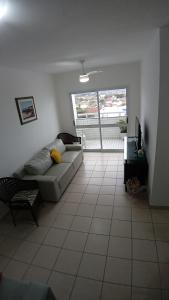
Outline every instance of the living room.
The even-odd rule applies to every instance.
[[[106,1],[106,3],[69,1],[70,3],[60,1],[40,4],[36,1],[8,2],[8,9],[0,21],[0,47],[1,51],[0,62],[0,98],[1,108],[0,112],[1,164],[0,177],[10,176],[37,152],[55,139],[60,132],[65,132],[76,135],[73,119],[73,111],[70,98],[70,93],[90,91],[101,89],[127,88],[128,136],[135,136],[135,119],[137,115],[141,125],[145,153],[147,157],[149,168],[148,189],[150,205],[155,208],[151,210],[146,205],[137,219],[138,210],[127,207],[121,222],[131,223],[131,217],[135,223],[143,221],[148,233],[153,223],[153,231],[151,236],[137,233],[132,236],[132,241],[148,241],[145,247],[141,244],[142,249],[150,249],[149,259],[135,257],[134,274],[142,272],[138,262],[143,261],[142,265],[144,270],[154,274],[153,283],[144,278],[145,274],[140,278],[125,281],[128,275],[118,281],[101,277],[84,275],[85,263],[89,265],[88,256],[83,251],[84,261],[78,272],[71,274],[53,267],[44,267],[42,263],[37,270],[37,264],[30,264],[38,250],[36,243],[38,239],[25,239],[33,244],[30,259],[18,259],[19,254],[14,253],[6,254],[0,250],[0,270],[8,277],[15,278],[11,269],[21,269],[17,279],[28,278],[28,274],[43,273],[45,284],[50,282],[53,287],[57,278],[61,288],[56,284],[59,294],[55,290],[57,299],[68,299],[69,295],[63,292],[64,286],[71,290],[71,299],[83,299],[85,294],[80,293],[89,283],[91,294],[87,294],[86,299],[122,299],[152,299],[168,299],[169,287],[168,282],[169,268],[168,245],[169,239],[168,232],[169,214],[167,208],[169,204],[169,190],[168,186],[169,170],[169,142],[166,134],[169,107],[168,100],[169,90],[168,83],[169,73],[168,46],[169,28],[169,10],[168,1],[144,1],[128,2]],[[107,173],[115,169],[120,177],[123,168],[123,153],[92,153],[84,152],[84,164],[79,171],[66,191],[66,196],[57,204],[42,210],[42,218],[39,231],[40,247],[46,239],[52,219],[56,224],[56,216],[64,204],[70,200],[72,210],[78,205],[80,200],[71,189],[80,182],[85,185],[104,186],[103,182],[110,182],[107,176],[103,181],[97,177],[94,179],[87,177],[91,171]],[[36,109],[37,119],[32,122],[21,125],[15,98],[33,97]],[[105,228],[117,226],[115,219],[111,219],[111,225],[107,210],[104,217],[99,218],[99,212],[93,210],[93,217],[88,213],[79,213],[80,218],[86,218],[85,222],[103,220]],[[11,247],[17,248],[14,236],[18,239],[22,223],[5,229],[1,220],[2,239],[12,237]],[[85,70],[89,72],[94,70],[103,72],[89,76],[89,83],[79,83],[79,77],[81,70],[80,59],[85,59]],[[115,203],[125,197],[129,201],[123,190],[122,177],[117,178],[117,191],[113,195]],[[131,238],[130,234],[124,234],[125,244],[116,241],[114,248],[130,248],[127,244]],[[94,226],[82,232],[86,234],[92,235],[97,231]],[[90,194],[79,191],[78,196],[88,200]],[[109,255],[90,251],[86,253],[97,253],[100,260],[102,255],[105,260],[109,259]],[[119,254],[120,259],[126,261],[132,258],[126,254]],[[159,258],[150,258],[155,245]],[[77,215],[69,213],[66,222],[71,222]],[[94,195],[90,197],[91,212],[96,199]],[[160,269],[163,285],[159,284],[157,268]],[[6,213],[6,207],[1,205],[0,217]],[[105,202],[109,203],[112,194],[105,194]],[[98,199],[98,204],[103,202],[103,197],[96,192]],[[99,272],[103,273],[103,262],[99,261]],[[54,271],[59,274],[65,275],[64,279],[53,275]],[[65,251],[63,245],[59,244],[55,248]],[[150,222],[150,218],[158,220],[156,229],[156,223]],[[132,217],[127,215],[130,208],[133,213]],[[51,255],[56,261],[56,255],[51,250]],[[86,176],[81,176],[86,166]],[[75,264],[81,260],[76,255]],[[64,234],[67,229],[61,227]],[[102,238],[108,234],[102,232]],[[116,253],[110,257],[119,257]],[[66,200],[70,191],[70,199]],[[112,266],[120,266],[114,262]],[[124,264],[120,270],[126,269]],[[159,216],[156,210],[159,206]],[[126,265],[128,274],[130,268]],[[83,283],[84,278],[89,281]],[[92,285],[97,283],[97,287]],[[22,249],[26,249],[26,245]]]

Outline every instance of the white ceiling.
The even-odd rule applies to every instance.
[[[55,73],[73,70],[80,68],[79,59],[86,58],[86,67],[97,67],[110,64],[140,60],[143,52],[149,40],[153,30],[169,22],[169,0],[8,0],[8,13],[4,18],[0,20],[0,65],[5,66],[38,70]]]

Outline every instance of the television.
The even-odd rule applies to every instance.
[[[136,144],[137,150],[141,149],[142,147],[142,139],[141,134],[142,136],[141,131],[141,126],[138,118],[136,115],[135,124],[135,130]]]

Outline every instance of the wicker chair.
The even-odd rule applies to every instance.
[[[64,144],[70,144],[77,143],[81,144],[81,137],[74,136],[68,133],[59,133],[57,136],[58,139],[61,139]]]
[[[5,178],[0,178],[0,201],[1,201],[6,205],[7,205],[10,211],[13,221],[14,225],[16,226],[14,211],[16,209],[29,209],[32,215],[33,219],[37,226],[38,226],[38,224],[36,216],[34,211],[35,207],[39,202],[40,198],[38,184],[36,181],[32,180],[23,180],[11,177],[3,177]]]

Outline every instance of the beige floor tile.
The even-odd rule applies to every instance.
[[[42,243],[42,242],[44,239],[48,231],[48,229],[49,228],[40,226],[36,228],[28,235],[28,237],[26,239],[31,242],[36,243]]]
[[[119,195],[115,195],[114,205],[116,206],[123,207],[132,207],[132,199],[126,195],[126,196]]]
[[[29,265],[22,262],[16,261],[15,260],[11,260],[5,269],[3,273],[4,275],[5,276],[9,278],[14,279],[21,280],[26,271],[27,270]]]
[[[157,250],[159,259],[160,262],[165,263],[169,263],[169,243],[167,242],[162,242],[158,241],[156,242],[157,246]]]
[[[118,170],[118,166],[116,165],[107,165],[106,170],[106,172],[117,172]]]
[[[17,224],[17,226],[13,226],[10,231],[9,230],[8,236],[12,237],[16,239],[25,239],[36,227],[36,225],[34,223],[30,224],[23,224],[24,220],[23,220],[21,224]],[[30,214],[29,212],[29,216],[30,218]],[[21,216],[22,218],[22,213]],[[32,218],[31,221],[32,223]]]
[[[103,195],[99,195],[97,203],[99,205],[113,205],[114,203],[114,195],[107,195],[101,194]]]
[[[117,178],[116,183],[117,186],[123,186],[124,182],[124,179],[122,178]]]
[[[136,239],[141,239],[154,240],[154,234],[153,227],[151,223],[132,222],[132,237]]]
[[[99,171],[104,172],[106,170],[106,166],[100,165],[101,166],[96,166],[94,167],[94,171]]]
[[[109,235],[110,231],[110,229],[111,221],[109,220],[98,218],[93,218],[90,230],[90,233],[98,234]]]
[[[109,242],[108,255],[113,257],[126,258],[131,259],[131,239],[120,237],[112,237],[111,235]]]
[[[121,284],[130,285],[131,283],[131,261],[129,260],[116,258],[108,257],[107,260],[104,280],[109,282]]]
[[[111,185],[113,186],[109,185],[102,185],[100,189],[100,194],[114,195],[115,193],[115,186]]]
[[[117,171],[117,173],[116,177],[119,178],[124,178],[124,172],[122,171]]]
[[[92,185],[101,185],[103,180],[103,178],[93,177],[91,177],[89,181],[89,184]]]
[[[30,242],[24,241],[24,243],[23,241],[17,250],[14,256],[14,259],[27,263],[31,263],[32,260],[36,254],[39,248],[39,245]]]
[[[116,285],[117,284],[104,283],[103,285],[102,296],[102,300],[131,300],[131,288],[130,286]],[[114,296],[114,299],[113,298]]]
[[[160,288],[161,286],[160,282],[160,278],[158,265],[157,263],[138,261],[133,261],[133,273],[132,284],[133,286],[151,288]]]
[[[126,237],[131,238],[131,222],[127,221],[118,220],[114,219],[112,219],[111,229],[110,234],[113,236]]]
[[[83,251],[87,237],[87,233],[78,232],[72,231],[70,231],[64,243],[63,248],[72,250]]]
[[[131,221],[131,208],[127,207],[119,207],[115,206],[113,212],[113,218],[116,219],[128,221]]]
[[[66,214],[75,215],[77,211],[79,204],[75,203],[65,203],[61,209],[61,211],[59,211],[63,214]]]
[[[105,173],[104,171],[93,171],[92,176],[92,177],[99,178],[103,178]]]
[[[154,209],[150,210],[152,211],[152,218],[154,223],[164,223],[169,224],[169,210],[165,209],[160,209],[156,208],[158,209]]]
[[[132,290],[132,299],[135,300],[162,300],[161,297],[161,290],[159,289],[147,289],[143,288],[133,287]]]
[[[69,185],[69,190],[70,192],[79,193],[84,193],[85,190],[87,185],[85,184],[73,184],[73,183]]]
[[[155,241],[144,240],[134,239],[132,240],[133,246],[133,259],[154,262],[158,261],[157,260],[157,256],[156,245]]]
[[[59,228],[62,229],[68,229],[70,228],[73,221],[74,216],[65,214],[61,214],[60,212],[56,218],[55,223],[54,221],[53,227]]]
[[[82,255],[82,253],[80,252],[68,250],[63,249],[60,254],[58,258],[54,268],[56,271],[70,274],[75,275],[77,272],[80,262]]]
[[[165,289],[169,289],[169,264],[160,263],[160,270],[161,280],[162,288]]]
[[[87,217],[92,217],[95,209],[95,205],[86,204],[84,203],[85,204],[80,204],[77,211],[77,215]]]
[[[86,277],[91,279],[102,280],[103,278],[104,271],[106,259],[106,256],[103,256],[91,254],[85,253],[87,254],[84,254],[82,259],[78,273],[79,276]]]
[[[67,203],[71,202],[69,203],[80,203],[83,196],[83,193],[79,193],[69,192],[70,193],[66,193],[65,196],[65,202]]]
[[[92,172],[94,171],[90,171],[80,170],[76,173],[76,176],[74,177],[78,178],[81,177],[86,178],[90,178],[92,176]]]
[[[107,178],[111,178],[116,179],[117,173],[118,172],[112,171],[114,172],[106,171],[104,177]]]
[[[88,204],[94,204],[94,206],[97,202],[98,196],[97,194],[84,194],[83,198],[81,200],[81,204],[85,203]]]
[[[0,242],[0,254],[3,255],[10,257],[12,257],[15,253],[16,251],[19,247],[22,241],[20,240],[19,240],[12,238],[8,237],[10,238],[5,238],[4,240]]]
[[[34,266],[30,266],[26,272],[24,276],[24,281],[36,282],[44,284],[46,284],[50,275],[51,271],[50,271],[46,269]]]
[[[79,184],[88,184],[89,182],[89,178],[77,177],[75,177],[72,182],[72,183]]]
[[[60,249],[58,248],[47,246],[41,246],[41,247],[37,253],[32,263],[34,265],[42,267],[49,269],[52,269],[55,263],[57,257],[59,253]]]
[[[150,222],[150,223],[152,222],[151,213],[149,209],[133,208],[132,209],[132,221],[145,222]]]
[[[168,241],[169,243],[169,224],[159,224],[155,223],[154,225],[155,231],[155,236],[157,240],[164,241]]]
[[[75,216],[72,224],[71,229],[72,230],[76,231],[89,232],[90,227],[92,220],[92,218],[87,217]]]
[[[111,207],[113,206],[107,206],[109,205],[105,206],[101,205],[97,205],[95,209],[94,216],[94,217],[99,218],[111,219],[112,215],[113,208]]]
[[[54,293],[57,300],[68,300],[73,286],[74,280],[74,276],[64,274],[55,272],[53,272],[50,277],[48,283],[48,284],[52,289],[53,293]]]
[[[85,248],[85,252],[93,253],[98,254],[105,255],[107,254],[108,242],[108,236],[103,235],[89,234],[88,237],[87,242]]]
[[[85,193],[90,194],[94,194],[98,195],[100,191],[100,185],[89,184],[86,189],[85,192]]]
[[[90,171],[94,169],[94,165],[82,165],[79,169],[79,170],[83,170]]]
[[[115,186],[116,184],[116,179],[114,178],[115,179],[111,178],[107,178],[105,176],[102,182],[102,185],[106,185],[104,186],[109,185],[107,186],[111,185],[109,186]]]
[[[98,281],[88,279],[80,278],[78,277],[75,284],[72,295],[71,300],[96,300],[100,299],[100,298],[102,283]]]
[[[48,233],[44,241],[44,244],[53,246],[57,247],[61,247],[63,244],[67,234],[67,230],[54,228],[51,228]]]
[[[0,256],[0,272],[2,272],[7,265],[10,259],[6,257],[2,256]]]

